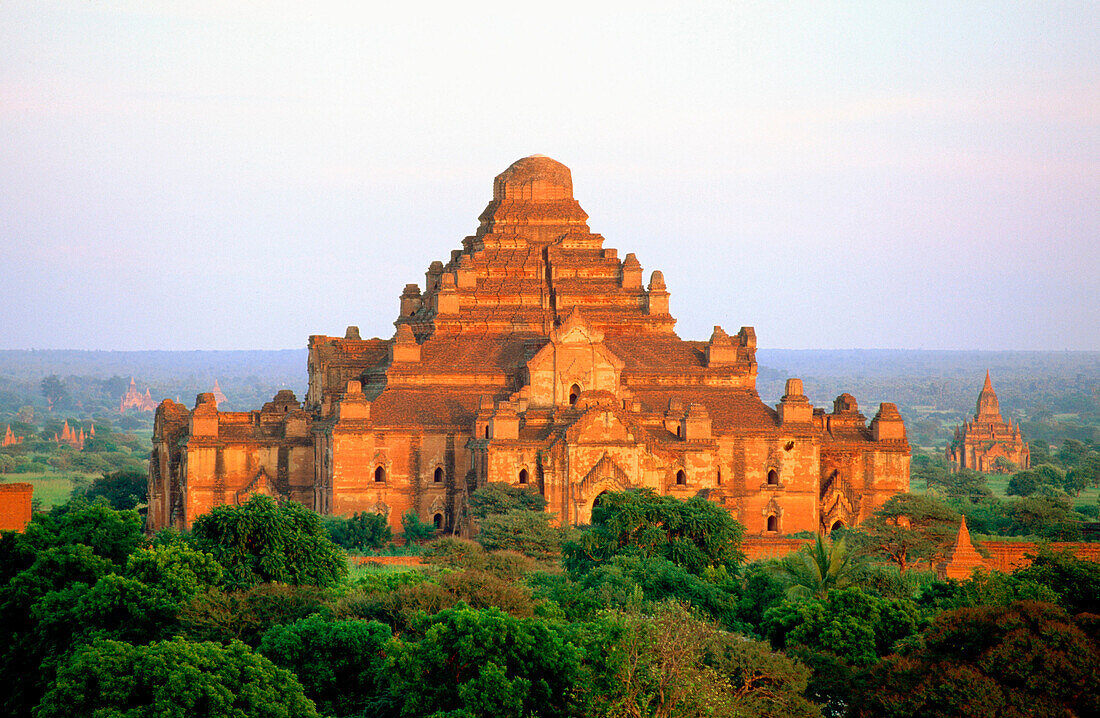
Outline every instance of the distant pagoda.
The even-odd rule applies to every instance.
[[[1000,411],[998,398],[992,387],[990,376],[987,369],[984,385],[978,396],[975,419],[956,428],[953,440],[946,449],[946,456],[956,471],[964,468],[993,473],[1007,473],[1011,464],[1023,470],[1030,467],[1029,447],[1023,440],[1019,425],[1014,422],[1005,422]]]
[[[10,426],[11,425],[7,425],[2,442],[0,445],[4,447],[20,444],[23,442],[24,437],[15,435]]]
[[[135,409],[139,411],[155,411],[156,407],[156,403],[152,398],[148,387],[144,394],[138,392],[134,378],[131,377],[130,385],[127,392],[121,400],[119,410],[121,414],[130,409]]]

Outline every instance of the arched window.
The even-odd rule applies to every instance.
[[[676,433],[677,437],[682,437],[682,427],[681,425],[677,425],[676,429]]]
[[[374,478],[375,482],[382,483],[386,482],[386,471],[383,466],[379,465],[375,470],[374,474]]]
[[[778,519],[774,514],[767,517],[767,531],[772,532],[778,532]]]
[[[768,470],[767,479],[767,484],[773,486],[777,486],[779,483],[778,472],[774,469]]]
[[[719,466],[716,473],[716,484],[720,487],[723,482],[722,470]]]
[[[526,468],[520,470],[519,474],[518,479],[519,484],[524,485],[528,484],[529,474]]]
[[[433,517],[433,522],[434,526],[437,530],[442,528],[443,519],[443,515],[440,513],[436,513]]]
[[[484,428],[484,438],[489,440],[490,436],[490,428],[487,424]]]
[[[676,476],[676,485],[686,485],[686,473],[682,469],[677,471]]]
[[[444,479],[444,471],[442,467],[437,467],[434,472],[433,477],[433,483],[442,483]]]
[[[843,521],[837,520],[833,524],[830,531],[836,531],[844,527]]]
[[[578,384],[573,384],[569,392],[569,405],[576,405],[581,390]]]

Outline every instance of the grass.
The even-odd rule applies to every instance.
[[[1003,499],[1013,499],[1016,497],[1008,496],[1007,489],[1012,474],[985,474],[987,483],[996,498]],[[1070,498],[1075,508],[1087,505],[1096,505],[1100,500],[1100,487],[1090,487],[1083,490],[1079,496]],[[909,488],[911,493],[923,494],[927,492],[927,485],[922,481],[913,479]]]
[[[43,509],[47,510],[68,500],[71,496],[74,489],[80,486],[86,486],[99,475],[97,474],[85,474],[77,472],[49,473],[4,474],[0,479],[1,483],[30,483],[33,487],[33,499],[40,501]]]
[[[353,581],[371,576],[403,573],[411,571],[422,571],[420,567],[401,565],[387,565],[364,563],[359,563],[353,560],[348,560],[349,580]]]

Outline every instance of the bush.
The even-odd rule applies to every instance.
[[[134,509],[140,504],[148,503],[148,477],[144,471],[124,470],[116,472],[105,474],[100,478],[94,480],[90,486],[80,491],[80,495],[92,500],[102,495],[114,509],[121,510]]]
[[[551,525],[552,515],[540,511],[524,510],[511,510],[505,513],[490,515],[480,521],[477,541],[488,550],[503,550],[514,551],[535,559],[554,559],[560,557],[564,532],[562,528]]]
[[[115,641],[99,641],[78,651],[59,671],[57,680],[34,713],[41,718],[84,716],[105,716],[138,715],[156,718],[178,716],[282,716],[286,718],[316,718],[317,712],[293,674],[254,654],[244,644],[236,643],[226,648],[210,643],[195,643],[177,639],[143,646],[135,646]]]
[[[474,491],[470,496],[469,500],[470,512],[475,518],[482,519],[495,514],[501,514],[515,510],[544,511],[547,504],[546,499],[535,491],[516,487],[503,483],[489,483]]]
[[[371,512],[360,512],[348,517],[324,517],[324,525],[334,543],[348,550],[380,549],[392,540],[393,534],[385,515]]]
[[[226,583],[233,588],[244,588],[258,583],[274,581],[293,584],[332,585],[347,576],[347,555],[329,540],[316,513],[293,501],[280,505],[268,496],[255,495],[242,506],[219,506],[195,520],[191,533],[198,549],[211,553],[226,569]]]
[[[284,626],[275,626],[265,634],[257,651],[277,665],[291,671],[302,684],[306,695],[313,700],[324,715],[348,716],[361,715],[384,686],[385,674],[383,669],[386,658],[385,648],[392,635],[390,629],[381,623],[356,620],[329,621],[315,615]]]
[[[434,525],[429,523],[423,522],[415,511],[409,510],[402,516],[403,538],[407,543],[411,543],[423,541],[431,538],[435,535],[436,529]]]

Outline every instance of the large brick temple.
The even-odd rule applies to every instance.
[[[493,195],[476,230],[445,262],[431,262],[423,286],[405,285],[393,338],[363,340],[354,326],[342,337],[310,336],[308,360],[309,385],[303,402],[284,390],[257,411],[221,412],[212,393],[200,394],[193,409],[166,399],[157,409],[149,483],[149,528],[184,527],[213,506],[240,502],[255,492],[296,500],[324,514],[383,512],[395,528],[409,509],[444,529],[462,528],[466,496],[486,482],[504,482],[537,490],[565,524],[585,524],[600,493],[638,487],[684,498],[701,495],[723,506],[754,535],[776,535],[858,523],[894,493],[909,489],[909,450],[902,418],[893,404],[883,403],[869,425],[850,394],[838,396],[831,411],[811,406],[798,379],[787,380],[785,395],[775,408],[765,405],[756,393],[756,333],[748,326],[731,335],[717,326],[707,341],[685,341],[676,335],[663,275],[655,270],[644,284],[642,267],[633,253],[621,258],[587,227],[588,216],[573,197],[570,169],[551,159],[537,155],[517,161],[494,180]]]

